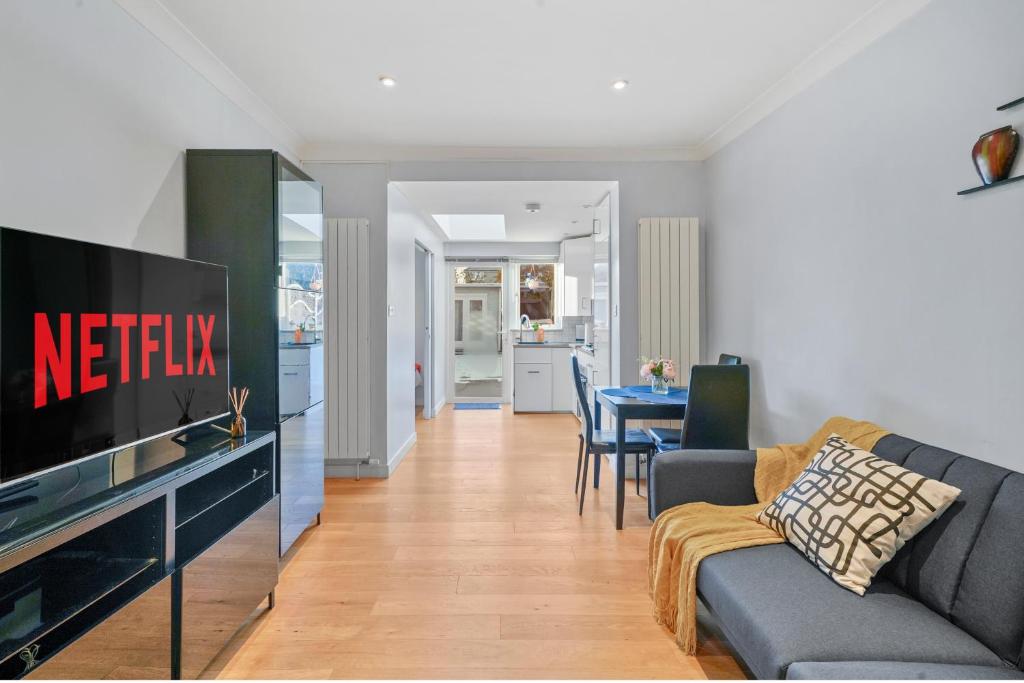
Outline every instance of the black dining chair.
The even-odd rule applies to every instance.
[[[579,515],[583,510],[590,457],[602,457],[605,453],[616,453],[616,430],[595,431],[590,407],[582,381],[577,357],[574,353],[571,357],[571,367],[574,381],[584,420],[584,424],[579,437],[579,452],[577,464],[575,491],[580,495]],[[627,429],[625,436],[625,452],[636,456],[636,469],[637,491],[639,495],[640,456],[645,455],[649,464],[655,450],[654,441],[640,429]]]
[[[691,368],[687,402],[681,430],[667,430],[659,427],[649,430],[659,452],[686,449],[748,449],[748,443],[750,390],[749,365],[698,365]]]
[[[655,443],[659,452],[677,449],[680,441],[681,434],[679,429],[659,427],[649,428],[648,431]],[[742,361],[740,356],[723,353],[718,358],[718,365],[740,365]]]

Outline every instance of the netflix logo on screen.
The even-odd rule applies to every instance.
[[[158,437],[188,438],[184,433],[228,414],[229,357],[228,348],[228,272],[225,266],[0,227],[0,484]]]
[[[200,375],[216,375],[217,371],[211,347],[217,315],[187,314],[183,315],[146,313],[82,313],[77,315],[63,313],[53,316],[37,311],[34,316],[34,408],[45,407],[51,399],[49,388],[52,381],[57,401],[72,397],[72,376],[77,373],[79,390],[82,394],[105,389],[115,382],[122,384],[150,380],[155,372],[165,377]],[[110,355],[109,342],[97,341],[97,337],[113,338],[119,367],[116,371],[96,371],[96,361]],[[184,333],[181,341],[176,344],[174,334],[176,319]],[[78,348],[73,348],[73,326],[77,326]],[[132,366],[137,357],[137,367]]]

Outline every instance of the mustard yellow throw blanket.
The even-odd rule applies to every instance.
[[[888,432],[874,424],[842,417],[832,417],[804,444],[785,444],[757,450],[754,481],[757,504],[738,506],[721,506],[698,502],[678,506],[662,512],[654,522],[649,541],[649,584],[656,620],[675,634],[678,645],[687,655],[696,653],[696,577],[700,561],[711,555],[736,549],[784,542],[783,537],[756,520],[757,513],[795,480],[833,432],[861,448],[870,451]]]

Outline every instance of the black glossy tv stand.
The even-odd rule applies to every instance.
[[[271,607],[278,576],[280,500],[274,491],[275,433],[261,431],[233,441],[210,427],[201,426],[177,436],[164,438],[71,465],[0,489],[0,678],[196,678],[265,599]]]

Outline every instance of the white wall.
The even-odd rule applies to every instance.
[[[770,116],[708,161],[708,358],[722,351],[740,354],[753,365],[753,440],[757,445],[802,440],[832,413],[870,419],[903,435],[1018,469],[1024,467],[1017,431],[1024,409],[1024,360],[1020,349],[1024,331],[1024,184],[962,197],[956,191],[979,184],[969,159],[972,145],[980,133],[1011,123],[1024,131],[1024,108],[997,114],[995,106],[1024,95],[1024,4],[1018,0],[936,0],[917,15]]]
[[[191,147],[246,147],[287,149],[110,0],[5,0],[0,3],[0,157],[0,224],[85,240],[178,256],[184,255],[184,149]]]
[[[387,455],[389,471],[393,470],[415,440],[415,352],[417,331],[415,307],[417,286],[415,262],[417,241],[435,255],[435,267],[434,287],[435,293],[446,291],[442,256],[443,244],[434,229],[393,183],[387,186],[387,285],[388,301],[395,311],[387,317],[387,397],[386,401],[387,439]],[[435,334],[434,365],[434,404],[444,401],[444,390],[447,373],[442,335]],[[434,330],[444,330],[446,306],[435,299]]]
[[[445,246],[445,256],[455,258],[497,258],[501,257],[514,258],[558,258],[560,247],[560,242],[447,242]]]
[[[365,218],[369,220],[371,260],[375,266],[371,271],[370,339],[385,340],[387,332],[387,319],[385,313],[387,302],[387,216],[388,212],[387,191],[387,168],[385,164],[305,164],[304,169],[324,186],[324,214],[329,218]],[[360,468],[360,474],[364,476],[387,476],[387,418],[386,405],[388,388],[385,381],[371,382],[371,395],[365,398],[371,405],[370,451],[372,458],[381,461],[380,465]],[[384,368],[387,361],[386,345],[370,344],[371,367]],[[356,468],[332,467],[332,475],[354,476]]]

